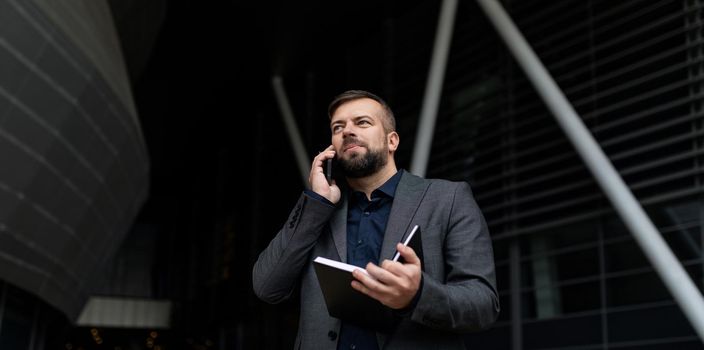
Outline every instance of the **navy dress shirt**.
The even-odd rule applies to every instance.
[[[380,257],[381,248],[385,230],[388,221],[395,192],[403,171],[398,171],[380,187],[372,192],[370,201],[363,192],[351,191],[348,196],[349,200],[347,219],[347,263],[365,268],[367,263],[371,262],[378,265],[380,259],[389,259],[393,257]],[[375,331],[342,321],[337,348],[339,350],[379,350]],[[420,289],[409,306],[402,310],[395,310],[398,317],[410,314],[417,303],[420,293]],[[329,200],[310,190],[304,190],[307,194],[332,206],[333,205]],[[421,288],[424,283],[421,279]]]
[[[378,265],[380,259],[388,259],[392,257],[380,257],[381,247],[395,192],[400,179],[403,172],[399,171],[380,187],[372,192],[370,201],[363,192],[354,191],[349,194],[349,199],[347,219],[347,263],[364,268],[370,262]],[[378,350],[378,346],[375,331],[344,322],[343,322],[340,331],[340,337],[337,348],[339,350],[347,349],[358,350]]]

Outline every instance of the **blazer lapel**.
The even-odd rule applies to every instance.
[[[401,241],[404,235],[410,228],[412,224],[419,224],[411,222],[427,189],[428,183],[421,178],[404,171],[397,187],[394,198],[390,214],[385,231],[384,237],[379,260],[380,264],[385,259],[391,259],[396,251],[396,244]]]
[[[346,262],[347,254],[346,255],[347,225],[347,201],[344,195],[340,204],[330,221],[330,226],[333,240],[341,262]]]

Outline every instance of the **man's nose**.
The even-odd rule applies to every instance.
[[[343,131],[343,136],[347,136],[355,133],[354,132],[354,131],[352,123],[346,123],[344,127],[342,133]]]

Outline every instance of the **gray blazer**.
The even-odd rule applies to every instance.
[[[465,349],[461,333],[485,329],[495,321],[499,313],[492,245],[485,221],[467,183],[423,179],[404,171],[396,191],[380,255],[384,259],[393,256],[395,245],[413,224],[420,224],[424,259],[423,285],[418,302],[412,313],[401,320],[393,331],[387,334],[377,333],[380,349]],[[335,209],[318,200],[302,194],[284,226],[260,255],[253,269],[253,284],[255,295],[268,303],[279,303],[300,292],[301,311],[295,349],[335,349],[341,322],[329,316],[311,261],[319,256],[346,261],[346,229],[347,203],[342,199]]]

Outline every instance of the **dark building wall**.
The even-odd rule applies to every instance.
[[[149,163],[124,68],[115,38],[101,41],[101,34],[114,34],[109,10],[104,2],[78,3],[53,8],[40,2],[7,1],[0,1],[0,155],[3,165],[0,169],[0,278],[37,296],[66,314],[71,321],[77,317],[90,293],[106,279],[103,269],[121,243],[147,194]],[[71,31],[71,23],[82,30]]]
[[[465,4],[460,7],[428,175],[469,181],[487,219],[494,242],[502,305],[501,319],[491,331],[467,337],[468,344],[503,344],[500,348],[591,348],[621,347],[634,348],[695,348],[701,344],[676,304],[553,117],[475,5]],[[698,287],[702,289],[702,147],[701,44],[702,18],[701,3],[683,2],[533,1],[507,3],[506,7],[524,35],[642,205]],[[666,320],[667,327],[649,327],[654,320]]]

